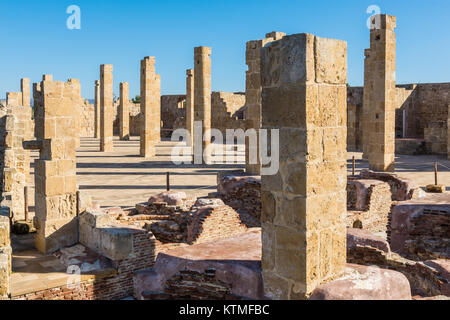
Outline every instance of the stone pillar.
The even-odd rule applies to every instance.
[[[61,248],[73,245],[78,242],[76,164],[76,112],[74,106],[79,101],[78,88],[79,82],[71,79],[67,83],[45,80],[39,86],[40,91],[34,94],[42,105],[37,108],[35,116],[37,141],[31,141],[31,147],[26,145],[27,149],[38,148],[41,156],[35,162],[35,223],[37,231],[35,238],[36,249],[46,254],[51,253]]]
[[[129,123],[130,116],[129,111],[129,82],[121,82],[120,85],[120,93],[119,116],[119,132],[120,140],[130,140]]]
[[[194,123],[194,70],[189,68],[186,72],[187,76],[186,81],[186,130],[188,130],[190,134],[190,141],[188,141],[188,145],[192,147],[193,143]]]
[[[344,271],[346,264],[346,147],[347,45],[345,41],[321,38],[308,34],[295,34],[271,43],[262,49],[262,129],[279,129],[280,170],[275,176],[262,175],[262,268],[266,297],[273,299],[305,299],[321,283],[339,277]]]
[[[140,156],[147,158],[154,157],[156,154],[156,144],[159,143],[161,135],[161,106],[160,83],[160,75],[157,75],[155,71],[155,57],[145,57],[141,62],[141,114],[142,118],[140,142]]]
[[[448,105],[448,113],[447,130],[447,137],[448,135],[447,142],[447,148],[448,160],[450,160],[450,105]]]
[[[194,137],[194,155],[202,155],[201,163],[211,163],[211,154],[206,151],[211,142],[211,135],[209,131],[211,128],[211,48],[207,47],[196,47],[194,50],[194,120],[202,123],[202,143],[200,144],[200,137]],[[200,158],[195,161],[200,163]],[[197,133],[193,132],[195,136]],[[202,148],[200,153],[200,147]]]
[[[100,70],[100,152],[113,152],[113,65],[101,65]]]
[[[368,85],[364,87],[368,92],[369,102],[366,109],[368,113],[366,127],[369,132],[365,134],[366,144],[368,143],[368,149],[369,169],[376,171],[384,171],[393,172],[395,169],[395,100],[396,96],[395,77],[396,41],[396,36],[394,30],[396,27],[396,17],[387,15],[379,15],[372,18],[374,22],[379,19],[379,26],[373,28],[370,33],[370,47],[369,70],[371,71],[368,75],[369,80]]]
[[[95,111],[94,120],[94,127],[95,125],[94,132],[94,137],[98,139],[99,139],[101,135],[100,132],[100,120],[101,116],[100,107],[100,81],[96,80],[95,83],[95,102],[94,107]]]
[[[12,221],[24,220],[25,216],[24,195],[24,189],[27,184],[27,180],[30,174],[30,151],[23,149],[23,141],[32,138],[31,127],[31,108],[23,106],[13,106],[7,108],[7,114],[0,119],[0,160],[1,166],[0,177],[1,207],[10,207]]]
[[[364,70],[364,81],[363,100],[363,104],[361,122],[361,129],[362,137],[361,144],[362,142],[363,159],[368,160],[369,154],[369,117],[371,105],[371,99],[370,95],[372,94],[372,77],[371,77],[373,70],[371,69],[372,65],[370,61],[370,49],[366,49],[364,55],[365,53]]]
[[[10,222],[9,217],[10,215],[8,207],[2,207],[0,210],[0,300],[8,300],[10,293],[10,278],[12,262],[11,256],[12,252],[10,238]]]
[[[26,78],[22,78],[24,79],[21,79],[21,85],[22,101],[22,105],[26,107],[31,107],[31,98],[30,94],[31,90],[30,83],[30,79]]]
[[[261,127],[261,94],[262,90],[261,81],[260,59],[261,59],[260,53],[262,48],[272,41],[279,40],[287,34],[278,32],[266,33],[266,39],[249,41],[246,45],[246,63],[248,67],[248,71],[246,73],[246,110],[245,119],[251,121],[251,128],[257,130],[259,135],[259,130]],[[248,138],[246,140],[246,173],[252,175],[261,175],[261,165],[259,147],[259,137],[257,146],[250,146]],[[258,156],[257,163],[253,164],[249,164],[250,147],[257,148],[251,151],[257,152]]]

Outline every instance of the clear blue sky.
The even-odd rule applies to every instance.
[[[185,70],[193,66],[193,48],[200,45],[212,47],[212,89],[216,91],[245,91],[245,43],[250,40],[263,38],[267,32],[276,30],[290,34],[307,32],[323,37],[340,39],[348,41],[349,75],[348,82],[352,85],[362,85],[364,49],[369,46],[369,31],[366,26],[368,5],[378,5],[383,13],[397,15],[397,83],[433,82],[450,82],[450,1],[446,0],[288,0],[241,0],[166,0],[129,1],[109,0],[42,0],[38,1],[18,0],[0,0],[0,97],[4,97],[6,91],[18,91],[20,77],[30,77],[32,82],[38,82],[44,73],[54,74],[55,80],[80,79],[84,98],[94,97],[94,81],[99,78],[99,64],[114,64],[114,93],[118,94],[119,81],[130,82],[130,95],[139,94],[139,61],[145,56],[157,56],[157,70],[162,80],[162,94],[180,94],[185,92]],[[67,30],[66,23],[68,16],[66,10],[69,5],[78,5],[81,9],[81,30]]]

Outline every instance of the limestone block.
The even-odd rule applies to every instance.
[[[338,279],[319,286],[315,289],[310,298],[312,300],[412,300],[409,281],[402,273],[373,266],[369,267],[365,266],[349,264],[346,269],[345,275]]]

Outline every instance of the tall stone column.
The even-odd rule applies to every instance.
[[[368,149],[369,169],[377,171],[386,171],[393,172],[395,169],[395,100],[396,96],[395,78],[396,44],[396,36],[394,30],[396,27],[396,17],[387,15],[379,15],[372,18],[375,21],[379,20],[379,25],[370,30],[370,57],[368,61],[370,65],[369,70],[371,71],[368,75],[369,81],[365,88],[368,92],[368,97],[370,101],[367,107],[367,127],[368,133],[365,134],[366,144],[368,143]]]
[[[105,152],[109,152],[113,151],[113,65],[101,65],[100,70],[100,151]]]
[[[160,141],[161,133],[161,109],[160,82],[160,75],[157,75],[155,71],[155,57],[145,57],[141,62],[141,113],[142,119],[140,141],[140,156],[147,158],[154,157],[156,154],[156,144]]]
[[[267,129],[279,129],[280,170],[275,176],[262,175],[262,270],[265,294],[270,299],[305,299],[321,283],[339,277],[345,271],[346,259],[346,149],[347,43],[343,41],[316,37],[310,34],[295,34],[273,42],[262,49],[262,128]]]
[[[448,105],[448,113],[447,130],[448,134],[447,145],[448,160],[450,160],[450,105]]]
[[[194,70],[189,68],[186,72],[187,77],[186,78],[186,130],[188,130],[190,135],[190,141],[188,141],[188,145],[192,147],[193,143],[194,125]]]
[[[98,139],[100,138],[100,120],[101,116],[100,107],[100,81],[96,80],[95,83],[95,98],[94,107],[95,111],[94,120],[94,127],[95,125],[94,132],[94,137]]]
[[[70,80],[66,83],[49,80],[45,80],[36,88],[40,91],[33,95],[38,98],[39,106],[35,115],[37,141],[25,142],[23,146],[29,149],[36,148],[40,150],[40,157],[35,162],[35,195],[36,229],[35,244],[37,249],[44,253],[51,253],[61,248],[73,245],[78,242],[76,164],[76,112],[74,106],[80,100],[77,87],[79,85],[78,81]]]
[[[261,58],[260,53],[262,48],[272,41],[278,40],[285,36],[285,33],[278,32],[266,33],[266,39],[249,41],[246,45],[246,63],[248,67],[246,74],[246,111],[245,118],[251,121],[252,128],[258,131],[258,144],[252,147],[249,143],[249,139],[246,139],[246,173],[252,175],[261,175],[261,164],[259,148],[259,130],[261,127],[261,94],[262,90],[261,81],[261,72],[260,68],[261,62]],[[256,163],[251,164],[249,154],[254,151],[258,155]]]
[[[194,137],[194,158],[196,163],[211,163],[211,154],[207,150],[211,142],[211,135],[209,130],[211,129],[211,52],[211,48],[207,47],[196,47],[194,50],[194,121],[201,122],[202,130],[202,141],[200,144],[200,137]],[[198,157],[202,154],[202,159]],[[197,133],[193,132],[195,136]],[[202,148],[200,152],[200,147]]]
[[[21,79],[21,83],[22,101],[22,105],[26,107],[31,107],[31,94],[30,79],[26,78],[22,78],[24,79]]]
[[[368,160],[369,154],[369,137],[370,132],[369,125],[369,116],[371,108],[371,103],[372,85],[372,76],[373,70],[371,69],[372,65],[370,58],[370,49],[365,49],[364,74],[364,81],[363,102],[362,115],[361,120],[362,136],[361,145],[362,143],[363,159]]]
[[[119,132],[120,140],[130,140],[129,123],[130,116],[129,113],[129,82],[121,82],[120,85],[120,93],[119,116]]]

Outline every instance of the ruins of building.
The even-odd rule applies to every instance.
[[[79,81],[56,82],[48,74],[34,87],[35,140],[31,132],[31,110],[24,102],[27,91],[8,95],[8,105],[0,123],[0,142],[2,193],[0,212],[0,299],[121,299],[131,296],[142,299],[411,299],[413,294],[428,297],[450,295],[449,258],[450,207],[447,195],[426,195],[414,182],[391,173],[362,170],[359,176],[347,177],[347,149],[366,149],[371,167],[383,171],[391,171],[393,140],[383,139],[395,132],[394,120],[416,119],[397,127],[397,134],[415,134],[421,125],[433,152],[439,153],[448,134],[448,126],[427,121],[435,116],[450,122],[448,102],[446,113],[439,113],[448,96],[422,91],[424,101],[437,101],[435,109],[422,106],[415,100],[424,87],[394,87],[392,75],[365,75],[371,89],[347,88],[347,44],[343,41],[321,38],[308,34],[285,35],[272,32],[262,43],[259,59],[248,59],[247,94],[256,93],[253,100],[241,93],[211,92],[211,49],[204,47],[195,48],[194,75],[188,71],[187,95],[160,96],[160,77],[155,73],[154,58],[146,57],[141,63],[141,105],[130,103],[126,85],[121,86],[121,100],[114,102],[112,92],[112,65],[102,65],[96,105],[81,100]],[[218,172],[217,192],[205,197],[188,197],[184,192],[170,191],[154,195],[133,209],[101,208],[76,187],[76,148],[79,135],[94,136],[100,128],[101,151],[112,151],[114,131],[121,136],[141,134],[141,156],[154,156],[156,144],[163,135],[159,128],[191,127],[193,119],[202,121],[202,129],[217,128],[221,131],[234,128],[275,129],[280,131],[280,171],[274,175],[252,175],[247,162],[247,172]],[[11,272],[10,218],[21,215],[23,189],[29,161],[23,159],[28,150],[39,150],[39,158],[35,161],[36,247],[45,254],[52,253],[63,269],[80,271],[78,286],[69,286],[67,277],[27,292],[11,285],[17,279]],[[368,70],[380,69],[371,59],[392,64],[395,57],[391,50],[378,50],[376,42],[367,53]],[[372,41],[382,41],[388,35],[392,46],[395,17],[381,15],[382,28],[371,32]],[[394,108],[407,110],[397,117],[393,116]],[[428,113],[422,120],[415,116],[418,110]],[[364,135],[365,126],[378,128]],[[250,85],[259,69],[260,80]],[[367,101],[378,106],[367,111]],[[380,83],[390,82],[387,91]]]

